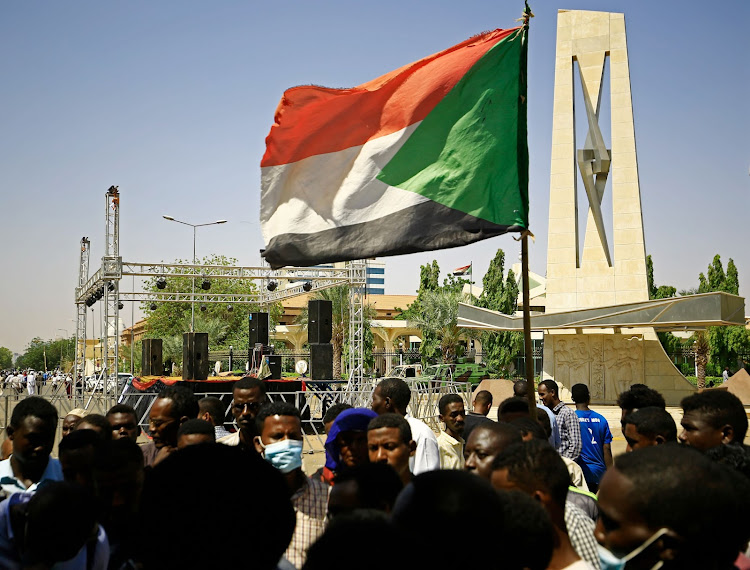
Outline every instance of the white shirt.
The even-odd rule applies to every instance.
[[[63,475],[60,463],[57,459],[50,457],[47,465],[39,481],[33,484],[27,489],[22,482],[17,479],[13,472],[10,458],[0,461],[0,487],[9,495],[19,492],[33,492],[46,481],[63,481]]]
[[[409,463],[410,469],[413,475],[418,475],[423,472],[440,469],[440,456],[437,438],[434,432],[423,422],[408,415],[404,417],[409,423],[412,433],[412,437],[417,445],[416,451],[414,456],[410,457]]]

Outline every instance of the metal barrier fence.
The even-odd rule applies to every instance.
[[[354,389],[348,386],[347,382],[306,382],[306,389],[302,391],[278,392],[267,392],[268,401],[287,401],[299,409],[301,413],[306,451],[311,452],[323,450],[325,435],[322,420],[327,410],[334,404],[346,403],[356,407],[370,407],[373,391],[378,381],[370,379]],[[463,382],[447,382],[433,383],[408,379],[412,394],[408,412],[412,416],[423,421],[435,431],[440,431],[437,406],[440,398],[447,393],[458,393],[464,400],[468,411],[471,404],[472,384]],[[58,411],[60,428],[65,416],[73,409],[79,407],[84,408],[88,414],[95,413],[105,415],[108,409],[117,402],[99,392],[69,395],[63,385],[58,387],[42,386],[38,394],[52,403]],[[157,395],[156,391],[150,392],[140,392],[128,385],[117,400],[132,406],[137,412],[139,425],[147,434],[149,412]],[[0,395],[0,424],[3,429],[8,425],[13,409],[17,403],[29,395],[5,388]],[[206,392],[195,392],[197,398],[211,396],[219,398],[225,404],[225,418],[231,418],[232,395],[228,393]],[[225,425],[232,425],[230,420]]]

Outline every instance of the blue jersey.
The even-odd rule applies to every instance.
[[[581,430],[582,442],[582,450],[577,462],[581,467],[588,485],[598,486],[600,480],[606,469],[603,450],[603,445],[611,443],[612,437],[608,423],[602,415],[592,411],[586,411],[576,410]]]

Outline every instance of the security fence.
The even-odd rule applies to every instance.
[[[360,386],[352,387],[346,382],[325,382],[305,381],[303,389],[290,389],[280,392],[286,384],[296,388],[302,382],[286,383],[269,383],[268,401],[286,401],[298,408],[301,414],[306,452],[322,450],[325,438],[322,420],[327,410],[335,404],[346,403],[356,407],[370,407],[373,391],[379,380],[367,379]],[[149,412],[158,393],[164,386],[157,383],[149,391],[139,391],[128,385],[116,400],[99,392],[68,393],[64,384],[59,386],[39,386],[38,394],[52,403],[58,411],[60,428],[65,416],[76,407],[84,408],[88,414],[96,413],[104,415],[111,406],[119,402],[132,406],[137,412],[139,425],[147,434]],[[468,411],[471,403],[472,384],[463,382],[444,382],[434,383],[408,379],[412,394],[408,410],[409,415],[424,421],[435,431],[440,431],[437,405],[442,396],[449,393],[459,394],[464,400]],[[8,425],[15,405],[29,395],[6,387],[0,395],[0,427],[4,428]],[[225,406],[226,427],[232,427],[231,412],[232,396],[230,392],[195,390],[195,397],[200,398],[211,396],[219,398]]]

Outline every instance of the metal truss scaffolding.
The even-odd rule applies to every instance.
[[[82,378],[85,374],[86,330],[87,304],[78,302],[79,292],[87,282],[89,269],[90,243],[88,237],[82,237],[81,242],[78,285],[76,289],[76,307],[77,311],[76,328],[75,358],[74,377],[76,386],[78,386],[78,377]]]
[[[111,186],[106,194],[105,251],[101,266],[93,275],[89,275],[90,240],[85,237],[81,241],[81,248],[78,285],[74,291],[77,310],[75,377],[76,381],[76,398],[82,398],[86,355],[86,310],[101,299],[104,303],[100,342],[101,360],[99,383],[107,399],[116,400],[119,342],[119,312],[125,302],[197,302],[202,304],[227,303],[234,305],[251,304],[265,306],[299,295],[341,285],[348,285],[350,290],[349,365],[349,379],[360,383],[363,375],[364,303],[366,276],[366,263],[360,260],[347,263],[345,267],[290,267],[274,270],[269,267],[222,266],[214,265],[123,262],[119,252],[119,220],[121,196],[117,187]],[[259,280],[259,292],[251,294],[230,294],[202,292],[121,291],[120,283],[124,276],[147,278],[158,277],[195,277],[215,279]],[[286,284],[271,291],[267,286],[271,281]]]
[[[364,370],[364,320],[366,281],[366,262],[362,260],[348,262],[350,286],[349,293],[349,376],[350,386],[361,386]]]

